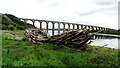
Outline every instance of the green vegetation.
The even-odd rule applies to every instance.
[[[26,28],[33,28],[34,26],[28,23],[22,22],[24,21],[20,21],[20,19],[15,16],[11,14],[3,14],[2,19],[2,30],[24,30]],[[26,25],[25,26],[25,24],[26,24]]]
[[[120,30],[115,30],[117,31],[111,30],[105,30],[101,31],[97,30],[92,30],[91,32],[93,33],[98,32],[102,34],[111,34],[116,35],[120,35]]]
[[[118,31],[118,35],[120,35],[120,28]]]
[[[109,30],[105,30],[103,31],[102,31],[99,33],[108,34],[120,35],[120,33],[116,30],[117,31]]]
[[[109,66],[113,68],[114,68],[118,67],[119,63],[118,62],[119,57],[118,50],[109,48],[101,47],[97,46],[87,45],[89,49],[90,48],[93,50],[87,51],[79,51],[76,49],[70,49],[62,48],[59,46],[55,44],[51,44],[47,43],[39,45],[38,44],[34,44],[29,41],[24,41],[24,34],[23,36],[24,31],[3,31],[2,37],[2,48],[3,46],[2,53],[3,58],[2,65],[5,66],[75,66],[88,67],[86,68],[93,66]],[[20,39],[18,40],[6,40],[7,37],[20,37]]]

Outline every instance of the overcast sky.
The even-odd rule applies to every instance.
[[[93,25],[105,27],[116,29],[118,28],[118,1],[120,0],[1,0],[0,3],[0,13],[5,13],[12,14],[18,17],[23,18],[28,18],[44,20],[51,20],[67,22],[83,24],[89,25]]]

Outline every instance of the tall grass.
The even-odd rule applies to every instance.
[[[10,34],[6,34],[4,31],[3,37],[2,39],[3,43],[2,47],[3,46],[2,52],[3,60],[2,59],[3,64],[1,65],[6,66],[79,66],[84,67],[84,66],[88,67],[95,66],[104,66],[117,67],[119,65],[118,60],[119,59],[118,54],[119,56],[118,50],[109,48],[101,48],[97,46],[94,46],[88,45],[88,49],[89,48],[93,49],[90,51],[79,51],[76,49],[70,49],[62,48],[59,46],[55,44],[51,44],[47,43],[39,45],[37,44],[33,44],[29,41],[17,40],[5,40],[6,37],[12,37],[14,36]],[[10,46],[15,46],[19,48],[5,48]],[[23,35],[14,35],[17,36],[23,37]]]

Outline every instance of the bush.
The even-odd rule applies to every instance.
[[[22,26],[18,26],[17,29],[22,30],[24,30],[24,27]]]
[[[11,30],[15,30],[17,28],[12,25],[8,25],[8,29]]]
[[[22,41],[27,41],[27,39],[26,38],[22,38]]]
[[[11,14],[5,14],[6,16],[12,20],[12,22],[7,19],[8,18],[2,17],[2,24],[6,25],[8,27],[9,26],[9,28],[6,29],[8,30],[12,30],[16,29],[23,30],[26,28],[33,28],[34,26],[32,24],[26,23],[22,21],[19,21],[21,20],[17,17]],[[2,26],[6,28],[5,29],[7,28],[4,26]],[[13,28],[14,25],[15,28]],[[28,25],[25,25],[26,24]],[[3,29],[4,29],[4,28],[3,27]]]
[[[7,26],[2,24],[2,30],[7,30]]]

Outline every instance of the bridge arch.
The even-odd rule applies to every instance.
[[[74,27],[75,25],[75,29],[77,29],[77,25],[75,23]]]
[[[61,21],[60,26],[60,33],[64,33],[63,32],[64,25]]]
[[[46,22],[44,21],[41,22],[42,26],[41,29],[46,29]]]
[[[73,24],[70,24],[70,30],[73,29]]]
[[[65,23],[65,32],[69,31],[69,24],[67,23]]]
[[[30,24],[33,25],[33,22],[30,20],[25,20],[25,22]]]
[[[36,27],[40,28],[41,30],[43,28],[48,30],[52,30],[52,35],[54,35],[54,31],[57,30],[58,30],[58,33],[61,33],[61,31],[65,32],[67,30],[68,31],[72,29],[83,29],[84,28],[85,29],[96,30],[100,31],[98,30],[103,30],[108,31],[108,30],[112,32],[117,32],[117,30],[103,27],[96,26],[86,25],[82,24],[78,24],[63,22],[53,21],[43,20],[33,19],[29,19],[25,18],[27,19],[23,18],[20,18],[20,20],[25,22],[28,23],[29,23],[35,26]],[[51,22],[51,26],[50,24]],[[57,23],[57,27],[56,25]],[[27,25],[27,24],[26,23],[26,25]]]
[[[81,29],[81,25],[79,23],[78,26],[79,24],[79,29]]]
[[[40,28],[40,25],[39,21],[37,21],[33,22],[35,23],[35,27]]]
[[[48,22],[48,32],[51,36],[52,34],[52,26],[53,26],[52,22]]]

